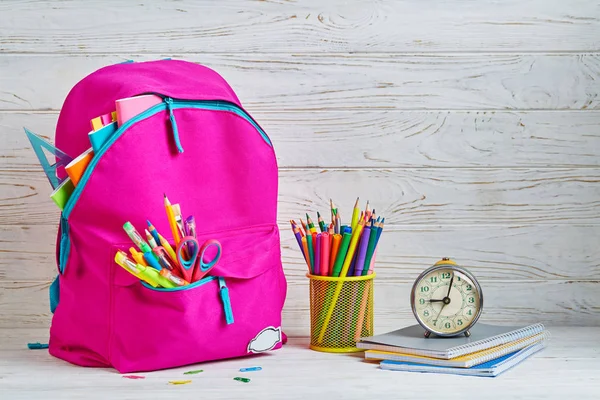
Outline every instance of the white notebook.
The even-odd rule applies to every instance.
[[[439,373],[476,376],[493,377],[497,376],[520,363],[529,357],[541,350],[547,345],[544,341],[539,343],[529,346],[521,350],[470,368],[459,368],[445,367],[433,365],[428,365],[404,362],[390,361],[382,361],[379,368],[387,370],[416,372]]]
[[[365,360],[378,360],[380,361],[387,360],[448,367],[463,368],[469,368],[498,358],[515,352],[524,348],[543,341],[549,338],[548,332],[542,332],[542,333],[519,340],[515,342],[508,343],[488,349],[454,358],[448,360],[422,356],[391,352],[386,352],[375,350],[369,350],[365,351]]]
[[[419,324],[391,332],[379,335],[363,338],[356,344],[358,348],[424,356],[442,359],[449,359],[484,350],[529,337],[544,332],[544,324],[535,324],[524,327],[498,326],[481,323],[477,323],[470,331],[472,335],[468,338],[463,335],[455,337],[437,337],[433,335],[429,338],[424,338],[424,330]]]

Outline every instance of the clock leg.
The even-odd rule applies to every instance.
[[[470,337],[471,335],[470,331],[467,331],[463,334],[467,337]]]
[[[431,332],[429,331],[425,331],[424,336],[425,338],[429,338],[431,334]]]

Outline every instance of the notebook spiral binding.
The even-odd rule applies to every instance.
[[[504,345],[502,349],[500,349],[493,351],[488,350],[488,353],[483,356],[477,358],[477,364],[485,363],[496,359],[501,356],[506,355],[530,346],[537,343],[544,343],[549,340],[550,336],[548,332],[542,332],[537,334],[526,339],[522,339],[516,343]]]
[[[544,331],[545,328],[543,324],[539,323],[523,328],[519,329],[513,332],[499,335],[493,337],[467,344],[455,347],[448,351],[447,358],[453,358],[487,349],[493,347],[499,346],[508,343],[519,340],[526,337],[535,335]]]

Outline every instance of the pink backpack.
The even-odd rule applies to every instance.
[[[279,231],[276,223],[278,171],[272,143],[264,131],[242,107],[234,92],[223,78],[211,69],[186,61],[163,60],[107,66],[89,75],[74,86],[65,101],[57,123],[56,146],[73,158],[90,148],[90,119],[114,111],[116,99],[151,93],[162,97],[164,101],[124,123],[94,156],[66,205],[61,216],[57,247],[58,278],[51,286],[51,304],[54,312],[50,333],[49,351],[52,355],[78,365],[96,367],[113,367],[122,373],[156,370],[212,360],[243,356],[279,348],[282,342],[281,313],[286,294],[286,281],[281,265]],[[164,192],[175,203],[179,203],[185,215],[195,215],[199,243],[213,238],[222,244],[222,256],[208,277],[187,286],[171,289],[155,288],[141,281],[114,262],[116,250],[126,250],[133,246],[122,226],[128,220],[142,232],[148,218],[165,238],[174,243],[162,201]]]

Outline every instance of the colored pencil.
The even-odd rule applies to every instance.
[[[372,227],[368,226],[364,228],[360,243],[358,255],[354,272],[354,276],[361,276],[364,269],[365,265],[366,254],[371,233],[371,228]]]
[[[308,231],[309,233],[307,226],[302,219],[303,218],[300,218],[300,222],[305,235],[308,235]]]
[[[154,238],[157,244],[160,243],[160,239],[159,239],[157,230],[155,228],[148,219],[147,221],[148,229]]]
[[[351,221],[351,227],[354,232],[356,228],[356,226],[358,223],[360,211],[359,208],[359,197],[357,197],[353,210]]]
[[[379,223],[372,220],[371,223],[371,228],[369,240],[366,251],[365,260],[362,271],[363,276],[367,275],[375,249],[375,247],[377,236],[377,231]]]
[[[179,236],[179,231],[172,206],[169,200],[164,193],[164,205],[167,215],[168,220],[174,239],[175,245],[178,245],[181,239],[180,234]]]
[[[359,341],[361,338],[362,329],[364,321],[365,313],[366,315],[367,302],[369,298],[370,289],[370,285],[368,283],[363,289],[362,299],[359,310],[359,315],[357,321],[355,333],[354,337],[355,341]],[[367,324],[367,329],[370,325],[368,319]]]
[[[297,226],[293,225],[293,232],[298,244],[301,251],[306,261],[306,255],[304,252],[302,242],[302,236],[301,236],[299,228]]]
[[[308,267],[308,271],[311,275],[312,273],[311,268],[308,248],[307,241],[307,237],[305,236],[300,240],[302,240],[302,244],[303,252],[306,256],[306,262]]]
[[[356,250],[357,244],[360,237],[362,233],[365,223],[362,218],[357,225],[356,231],[353,230],[351,240],[347,253],[345,257],[343,266],[339,276],[344,277],[348,276],[347,274],[353,257]]]
[[[326,231],[326,227],[324,221],[321,216],[319,212],[317,212],[318,222],[320,229],[321,232],[325,232]]]
[[[307,221],[307,225],[311,233],[316,233],[317,231],[314,225],[314,224],[310,218],[310,217],[307,213],[306,215]]]

